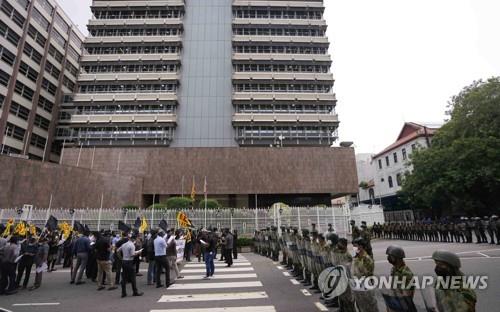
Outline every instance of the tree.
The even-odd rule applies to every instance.
[[[404,202],[411,208],[418,208],[431,209],[433,216],[449,215],[453,214],[486,215],[496,210],[500,207],[497,195],[500,190],[500,78],[496,77],[485,81],[477,81],[462,90],[458,95],[453,97],[449,105],[451,113],[451,120],[438,131],[433,139],[431,147],[427,149],[417,151],[411,155],[412,172],[405,177],[402,190],[400,194]]]
[[[167,209],[186,209],[190,208],[193,204],[193,202],[190,198],[182,197],[172,197],[166,200],[165,204]]]
[[[221,207],[221,206],[217,200],[213,199],[207,199],[207,209],[216,209]],[[205,200],[201,200],[199,203],[199,208],[205,208]]]

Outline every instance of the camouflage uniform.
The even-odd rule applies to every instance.
[[[359,255],[359,254],[354,257],[351,272],[352,276],[357,278],[373,276],[374,268],[374,262],[372,258],[367,254]],[[365,291],[359,292],[357,291],[353,293],[357,308],[360,312],[371,311],[378,311],[377,301],[374,296],[373,292],[369,291]]]
[[[477,299],[474,291],[470,289],[462,288],[458,289],[435,289],[436,301],[437,305],[440,312],[474,312]]]

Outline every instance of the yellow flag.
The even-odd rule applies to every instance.
[[[143,215],[141,222],[141,224],[139,230],[140,233],[144,233],[144,232],[148,227],[148,225],[145,217]]]
[[[20,221],[16,226],[14,232],[16,234],[20,236],[26,236],[27,232],[26,226],[24,222],[25,221]]]
[[[12,230],[12,228],[14,224],[14,220],[12,218],[8,220],[6,227],[2,235],[5,237],[10,235]]]
[[[36,227],[34,224],[31,224],[29,227],[29,231],[32,236],[35,237],[36,237],[37,234]]]
[[[177,220],[180,227],[184,228],[188,228],[192,227],[192,223],[190,219],[188,217],[184,212],[179,212],[177,215]]]

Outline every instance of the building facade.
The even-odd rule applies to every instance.
[[[177,195],[186,195],[191,187],[191,178],[195,179],[200,194],[207,177],[209,197],[217,198],[225,205],[236,207],[269,206],[277,200],[295,205],[330,204],[333,197],[356,193],[357,186],[353,148],[331,148],[337,137],[338,117],[335,111],[336,99],[332,89],[334,84],[324,15],[323,0],[252,0],[185,0],[115,1],[93,0],[91,8],[93,16],[88,25],[89,35],[84,41],[75,93],[63,88],[56,139],[61,151],[59,161],[62,165],[143,178],[141,207]]]
[[[59,150],[53,143],[59,114],[59,108],[63,94],[75,92],[82,45],[84,37],[66,14],[57,5],[56,0],[0,0],[0,153],[22,155],[31,159],[57,161]]]

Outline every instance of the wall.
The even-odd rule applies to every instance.
[[[100,207],[102,193],[104,207],[120,207],[125,203],[141,203],[142,179],[138,177],[126,176],[108,172],[98,172],[87,169],[68,166],[62,166],[46,162],[28,160],[5,156],[0,156],[0,208],[19,207],[25,204],[32,204],[37,207],[48,207],[52,195],[51,208],[69,207],[73,208]]]

